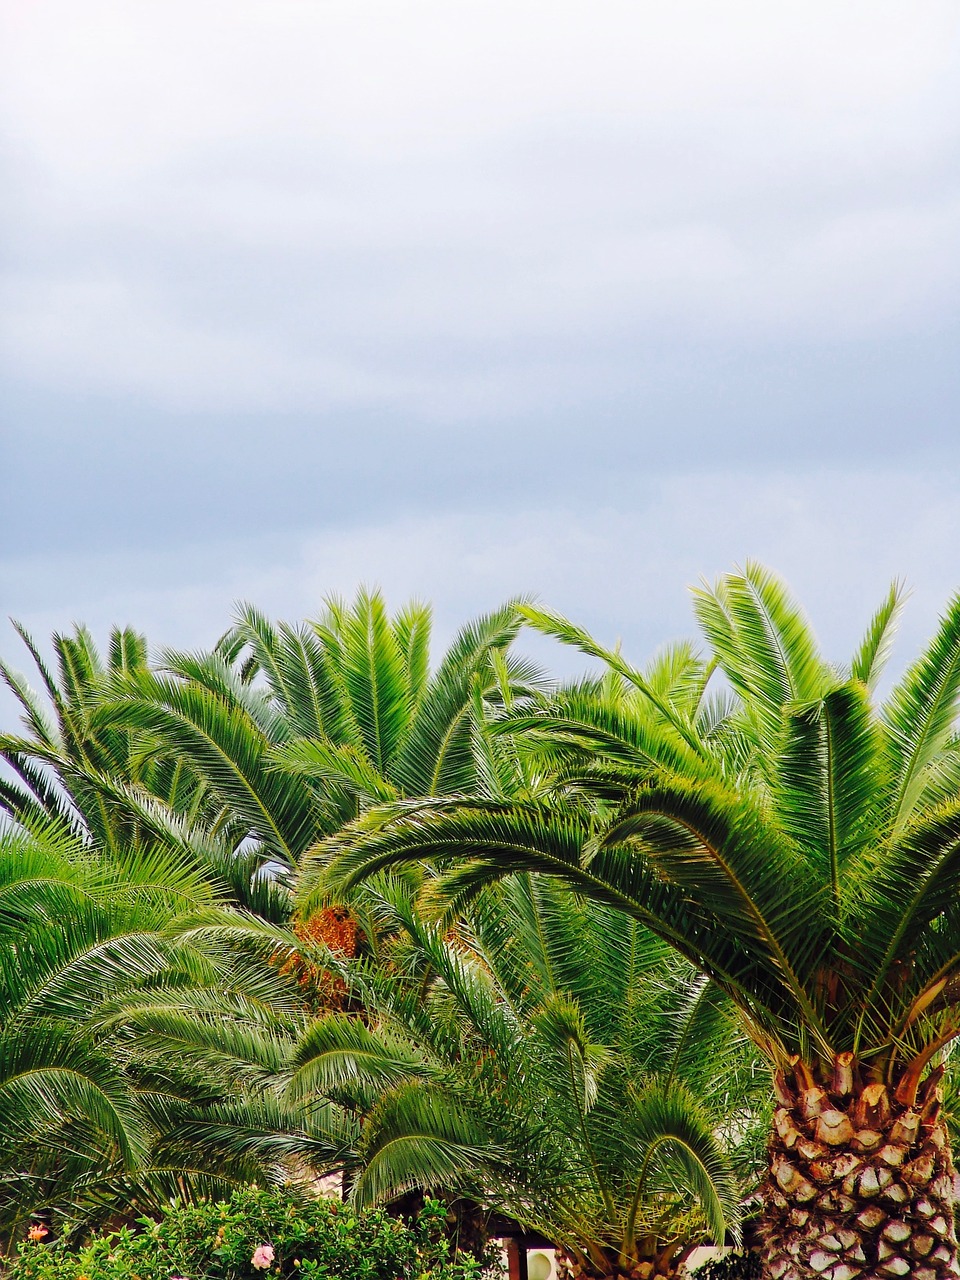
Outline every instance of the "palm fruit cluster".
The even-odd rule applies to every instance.
[[[764,1189],[763,1237],[768,1280],[888,1280],[892,1277],[932,1280],[959,1274],[954,1220],[955,1178],[948,1135],[941,1112],[940,1067],[919,1084],[916,1072],[906,1072],[895,1090],[879,1080],[863,1084],[850,1053],[835,1058],[832,1078],[823,1086],[801,1062],[795,1066],[792,1081],[779,1074],[769,1173]]]
[[[303,943],[321,943],[334,954],[349,959],[356,958],[365,935],[349,909],[341,905],[332,905],[315,912],[307,919],[298,918],[293,921],[293,931]],[[300,986],[306,1006],[315,1014],[345,1009],[350,1000],[346,985],[339,976],[297,953],[274,957],[280,972],[293,975]]]

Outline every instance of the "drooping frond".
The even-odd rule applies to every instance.
[[[335,745],[325,738],[300,738],[273,749],[272,757],[285,771],[313,779],[327,793],[345,793],[353,797],[366,807],[372,804],[388,803],[399,798],[396,789],[372,763],[362,748]]]
[[[445,1187],[455,1191],[471,1189],[485,1170],[494,1164],[500,1154],[476,1119],[463,1111],[446,1095],[418,1084],[402,1085],[382,1098],[369,1123],[369,1138],[361,1147],[362,1169],[351,1190],[351,1197],[358,1205],[382,1202],[418,1188]]]
[[[295,1099],[334,1094],[360,1096],[370,1104],[380,1092],[412,1078],[421,1080],[430,1074],[430,1064],[418,1048],[391,1030],[389,1024],[371,1028],[354,1016],[331,1014],[312,1023],[296,1044],[292,1060],[293,1069],[289,1089],[290,1096]]]
[[[546,805],[493,805],[401,806],[363,819],[335,842],[329,885],[334,894],[383,868],[424,859],[454,867],[444,878],[444,895],[456,900],[494,878],[524,871],[556,876],[581,893],[628,913],[704,968],[722,987],[748,1005],[767,1029],[810,1005],[795,967],[809,962],[818,945],[810,930],[811,905],[802,916],[793,902],[778,900],[777,880],[801,866],[784,848],[778,872],[762,856],[770,834],[745,819],[740,824],[737,847],[742,864],[754,874],[756,882],[745,886],[715,848],[725,821],[722,808],[697,810],[696,799],[686,791],[649,790],[598,847],[589,815]],[[645,837],[659,825],[674,825],[668,848]],[[684,823],[697,821],[703,829],[684,832]],[[733,905],[732,916],[720,914]]]
[[[506,716],[490,728],[495,735],[522,734],[532,738],[540,752],[553,756],[558,763],[569,763],[575,752],[586,762],[599,758],[612,761],[639,771],[668,769],[683,773],[710,773],[699,753],[693,752],[672,726],[644,713],[645,708],[632,705],[624,699],[580,688],[563,689],[536,709]]]
[[[522,612],[527,621],[540,631],[578,649],[589,656],[601,660],[624,679],[649,701],[695,753],[703,754],[702,745],[690,722],[690,716],[672,704],[669,697],[661,693],[642,672],[625,661],[617,651],[604,648],[588,633],[557,613],[527,605],[522,607]]]
[[[690,1189],[698,1201],[711,1238],[717,1242],[724,1241],[728,1229],[737,1227],[739,1212],[739,1191],[732,1164],[715,1135],[710,1119],[688,1090],[681,1085],[651,1082],[637,1094],[633,1108],[626,1114],[627,1140],[635,1144],[644,1155],[641,1178],[637,1183],[627,1234],[635,1236],[641,1198],[655,1189],[665,1191],[672,1181]]]
[[[92,718],[97,725],[121,726],[155,734],[167,749],[180,754],[246,824],[248,832],[262,842],[275,859],[292,866],[316,833],[316,815],[310,794],[301,787],[292,787],[268,757],[275,743],[267,733],[272,723],[258,723],[240,699],[228,698],[194,680],[179,680],[156,676],[141,682],[139,693],[115,699],[98,707]]]

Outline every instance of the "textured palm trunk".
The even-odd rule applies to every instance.
[[[659,1250],[653,1258],[646,1258],[624,1265],[610,1257],[605,1268],[583,1257],[557,1250],[556,1256],[558,1280],[669,1280],[673,1280],[683,1274],[676,1261],[677,1245],[669,1245]]]
[[[948,1135],[940,1111],[939,1069],[919,1088],[905,1078],[895,1093],[879,1082],[861,1086],[852,1067],[852,1055],[838,1056],[832,1079],[824,1088],[801,1066],[797,1069],[795,1087],[777,1079],[778,1102],[771,1142],[770,1170],[764,1190],[763,1235],[765,1275],[770,1280],[885,1280],[892,1277],[932,1280],[958,1275],[954,1211],[954,1172]]]

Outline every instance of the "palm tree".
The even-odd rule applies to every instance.
[[[129,855],[163,844],[195,860],[222,886],[228,884],[236,902],[277,920],[290,909],[282,882],[264,875],[263,862],[251,848],[237,848],[242,839],[203,780],[177,757],[165,751],[155,734],[95,724],[95,714],[127,681],[148,680],[150,672],[146,640],[131,629],[113,629],[105,658],[84,626],[52,637],[55,670],[45,660],[35,640],[18,623],[14,625],[32,661],[42,694],[8,663],[0,661],[0,676],[21,706],[22,733],[0,733],[0,760],[8,766],[9,775],[0,774],[0,808],[28,829],[45,829],[51,824],[70,830],[89,848]]]
[[[578,892],[622,910],[670,944],[736,1005],[750,1034],[773,1068],[775,1104],[763,1214],[766,1274],[776,1280],[912,1277],[927,1280],[957,1274],[953,1164],[940,1093],[947,1053],[960,1028],[960,744],[955,725],[960,676],[960,597],[951,603],[932,642],[880,703],[876,691],[902,599],[896,587],[881,606],[849,668],[834,667],[822,657],[808,623],[781,583],[757,565],[695,592],[696,611],[707,647],[702,676],[719,667],[729,688],[727,703],[707,710],[703,688],[673,701],[625,661],[558,616],[529,614],[540,628],[603,658],[630,694],[596,694],[576,715],[548,705],[516,729],[548,744],[557,794],[517,804],[476,800],[395,807],[368,814],[334,841],[336,892],[388,865],[423,858],[451,866],[444,892],[455,900],[498,877],[533,871],[558,877]]]
[[[513,603],[463,628],[433,674],[429,668],[430,612],[413,603],[391,620],[380,594],[361,591],[352,607],[331,599],[319,619],[297,626],[272,623],[250,605],[240,610],[236,623],[211,654],[166,653],[159,671],[136,670],[112,682],[112,697],[100,701],[89,717],[97,733],[130,733],[153,744],[159,758],[172,760],[201,785],[211,830],[247,850],[254,850],[281,875],[297,866],[305,850],[370,804],[412,795],[478,790],[490,765],[477,717],[539,685],[538,672],[507,652],[523,620]]]
[[[317,948],[313,959],[337,969],[363,1011],[277,1015],[269,1026],[261,1009],[250,1008],[242,1036],[234,1009],[200,1036],[193,1011],[144,1001],[132,1014],[139,1033],[154,1038],[158,1052],[252,1089],[268,1090],[291,1113],[336,1104],[357,1120],[357,1143],[344,1162],[353,1202],[398,1202],[418,1193],[442,1194],[481,1217],[495,1210],[536,1229],[564,1246],[568,1272],[575,1275],[672,1276],[688,1249],[706,1235],[720,1241],[738,1226],[740,1193],[750,1182],[757,1095],[750,1049],[720,994],[648,931],[605,906],[579,902],[539,877],[521,876],[485,893],[453,925],[424,922],[403,882],[385,882],[365,889],[356,908],[389,939],[389,958],[355,959]],[[733,1174],[734,1152],[747,1165],[741,1188]]]
[[[58,1224],[86,1225],[120,1213],[134,1218],[175,1195],[220,1193],[237,1182],[283,1175],[289,1150],[313,1149],[315,1160],[336,1158],[350,1135],[330,1112],[295,1120],[267,1099],[236,1099],[220,1081],[191,1071],[188,1064],[156,1060],[127,1012],[144,999],[216,1001],[221,1013],[238,999],[278,998],[276,976],[235,948],[205,941],[204,929],[249,926],[250,917],[238,915],[198,863],[164,846],[116,854],[96,849],[59,823],[0,832],[0,1237],[15,1240],[30,1212],[45,1209]]]
[[[337,1014],[316,1025],[298,1048],[296,1086],[356,1094],[368,1111],[358,1155],[355,1198],[380,1198],[441,1186],[523,1222],[565,1247],[568,1271],[576,1275],[672,1275],[688,1249],[705,1235],[720,1242],[739,1224],[739,1196],[730,1149],[746,1155],[750,1125],[749,1056],[713,993],[644,928],[599,905],[572,900],[539,877],[521,876],[482,896],[454,926],[426,923],[398,887],[381,891],[380,915],[402,929],[406,967],[400,978],[346,966],[376,1022],[359,1029],[356,1020]],[[704,1053],[714,1069],[704,1073]]]

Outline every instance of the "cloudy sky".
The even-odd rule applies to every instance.
[[[686,585],[754,556],[783,572],[807,604],[827,645],[843,657],[892,576],[915,587],[904,643],[917,644],[960,579],[960,332],[960,24],[953,0],[669,0],[228,0],[7,0],[0,29],[0,185],[2,436],[0,443],[0,608],[43,634],[81,618],[102,634],[111,621],[137,623],[159,643],[208,643],[242,597],[286,617],[310,613],[324,595],[379,582],[395,604],[414,593],[436,601],[441,632],[515,591],[534,592],[637,656],[689,628]],[[0,654],[17,649],[5,629]]]

